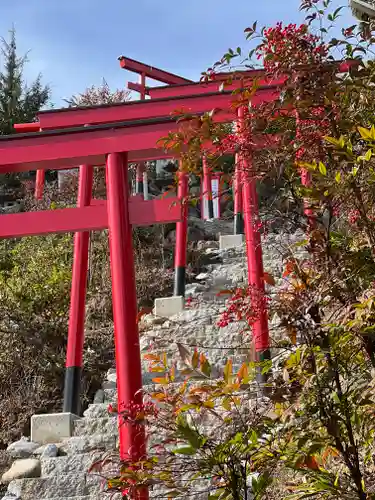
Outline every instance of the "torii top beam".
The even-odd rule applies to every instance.
[[[90,125],[136,120],[141,120],[151,118],[165,117],[177,112],[181,115],[185,113],[197,114],[211,111],[213,109],[223,110],[225,114],[232,113],[235,121],[235,114],[233,110],[233,105],[236,97],[230,89],[220,92],[216,91],[191,95],[182,95],[139,101],[132,101],[116,104],[87,107],[76,107],[38,112],[39,124],[42,130]],[[278,97],[279,93],[278,85],[265,85],[258,88],[252,99],[252,103],[256,106],[263,102],[274,100]]]
[[[121,55],[118,59],[120,63],[121,68],[147,77],[166,84],[170,85],[188,83],[192,83],[192,81],[183,77],[173,74],[168,72],[140,62],[126,57]]]
[[[128,152],[128,161],[137,161],[137,158],[146,158],[148,154],[150,159],[162,157],[158,144],[161,138],[179,129],[177,118],[168,117],[150,119],[100,124],[89,127],[81,126],[68,129],[63,129],[8,136],[0,136],[0,173],[4,173],[40,169],[47,170],[53,168],[76,168],[78,164],[88,163],[92,165],[104,166],[106,155],[113,152]],[[258,149],[264,147],[270,142],[268,138],[255,137]],[[218,122],[233,120],[234,112],[228,113],[226,117],[213,117]],[[271,143],[276,142],[271,139]]]

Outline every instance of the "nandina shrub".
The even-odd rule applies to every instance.
[[[124,464],[123,474],[117,477],[116,488],[128,487],[130,474],[132,493],[136,488],[157,484],[169,489],[169,497],[200,493],[196,481],[203,475],[211,481],[206,490],[209,498],[250,499],[247,478],[256,471],[262,483],[262,488],[252,487],[256,498],[280,498],[375,499],[374,436],[375,368],[374,317],[374,287],[375,275],[373,203],[375,136],[374,117],[374,66],[370,56],[375,37],[360,26],[343,27],[341,39],[329,37],[332,26],[340,19],[340,8],[332,9],[330,0],[304,0],[301,6],[307,13],[306,22],[300,26],[281,24],[258,32],[256,23],[245,31],[250,44],[249,58],[243,56],[242,49],[231,50],[203,76],[209,78],[244,57],[245,66],[258,56],[265,69],[263,76],[269,80],[283,79],[278,99],[257,107],[250,106],[257,83],[243,78],[243,89],[235,95],[236,104],[247,107],[241,138],[215,123],[209,115],[184,119],[179,132],[164,139],[164,143],[179,155],[186,169],[198,173],[202,153],[213,159],[231,150],[251,160],[251,175],[261,180],[274,175],[276,166],[294,203],[286,216],[294,229],[304,229],[306,237],[297,245],[305,250],[302,258],[291,246],[283,278],[283,287],[274,290],[270,311],[278,314],[280,335],[284,335],[283,350],[281,369],[270,374],[267,404],[251,393],[251,404],[264,410],[255,421],[243,418],[244,404],[237,391],[253,382],[254,365],[244,365],[238,374],[233,375],[230,361],[222,375],[212,382],[208,359],[195,350],[191,356],[181,351],[189,380],[176,386],[172,367],[158,355],[151,353],[152,371],[167,373],[155,381],[163,386],[152,394],[166,420],[152,420],[152,435],[164,429],[171,441],[150,453],[150,458],[135,465],[136,474],[131,463]],[[278,134],[277,146],[268,149],[268,161],[258,162],[252,139],[254,132]],[[234,311],[229,300],[229,314],[246,311],[252,316],[254,309],[247,294],[236,294]],[[218,418],[220,423],[203,428],[196,424],[202,411]],[[235,401],[240,420],[227,420],[228,401]],[[204,389],[189,385],[199,372]]]

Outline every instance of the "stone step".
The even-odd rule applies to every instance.
[[[96,495],[90,496],[92,495],[88,496],[68,497],[60,497],[60,499],[58,500],[98,500],[102,498],[103,498],[103,500],[106,498],[108,498],[108,494],[104,493],[102,494],[103,496],[102,497],[95,494]],[[49,497],[47,498],[43,498],[43,500],[57,500],[54,498]]]
[[[118,436],[108,433],[104,433],[102,434],[75,436],[71,437],[64,440],[59,449],[68,455],[87,453],[97,451],[110,451],[118,449]]]
[[[41,478],[64,475],[75,473],[88,473],[92,465],[102,459],[104,455],[103,450],[96,451],[98,452],[83,453],[75,455],[69,455],[50,458],[41,458]]]
[[[109,416],[108,407],[108,403],[101,403],[99,404],[90,404],[83,414],[85,418],[100,418],[107,417]]]
[[[112,434],[116,435],[118,431],[118,427],[117,416],[107,416],[109,417],[95,418],[85,418],[77,420],[74,424],[73,436],[84,436],[98,434]]]
[[[122,496],[121,493],[114,493],[100,492],[93,495],[84,496],[72,497],[60,497],[59,500],[122,500]],[[54,498],[49,497],[47,498],[43,498],[43,499],[44,500],[57,500]],[[42,499],[38,499],[38,500],[42,500]],[[13,499],[16,500],[16,498]]]
[[[64,497],[69,498],[83,497],[95,495],[96,499],[103,486],[104,488],[103,478],[98,475],[93,475],[81,473],[73,473],[59,476],[52,476],[44,478],[24,479],[18,479],[11,482],[8,487],[8,493],[26,500],[38,499],[52,499]]]

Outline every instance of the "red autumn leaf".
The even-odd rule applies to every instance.
[[[229,295],[233,295],[234,291],[235,290],[222,290],[220,291],[215,295],[219,297],[222,296]]]
[[[144,307],[140,309],[137,315],[137,324],[138,324],[143,316],[151,313],[152,312],[152,308],[148,307]]]
[[[272,286],[275,286],[276,283],[274,278],[270,273],[264,272],[263,278],[265,282],[266,283]]]
[[[144,360],[151,361],[156,361],[156,362],[160,361],[160,357],[159,355],[151,354],[146,354],[143,356]]]
[[[305,467],[312,470],[319,470],[319,465],[315,457],[313,456],[308,456],[305,461]]]

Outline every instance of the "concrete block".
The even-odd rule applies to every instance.
[[[184,298],[181,296],[177,296],[175,297],[171,297],[161,298],[155,299],[155,306],[154,310],[156,316],[163,317],[170,317],[176,315],[184,310]]]
[[[219,240],[219,244],[220,250],[224,250],[230,248],[241,247],[244,241],[244,235],[240,234],[236,235],[221,235]]]
[[[70,413],[57,413],[55,414],[43,414],[33,415],[31,419],[31,438],[33,442],[44,444],[61,442],[65,438],[70,438],[73,434],[73,422],[80,417]]]

